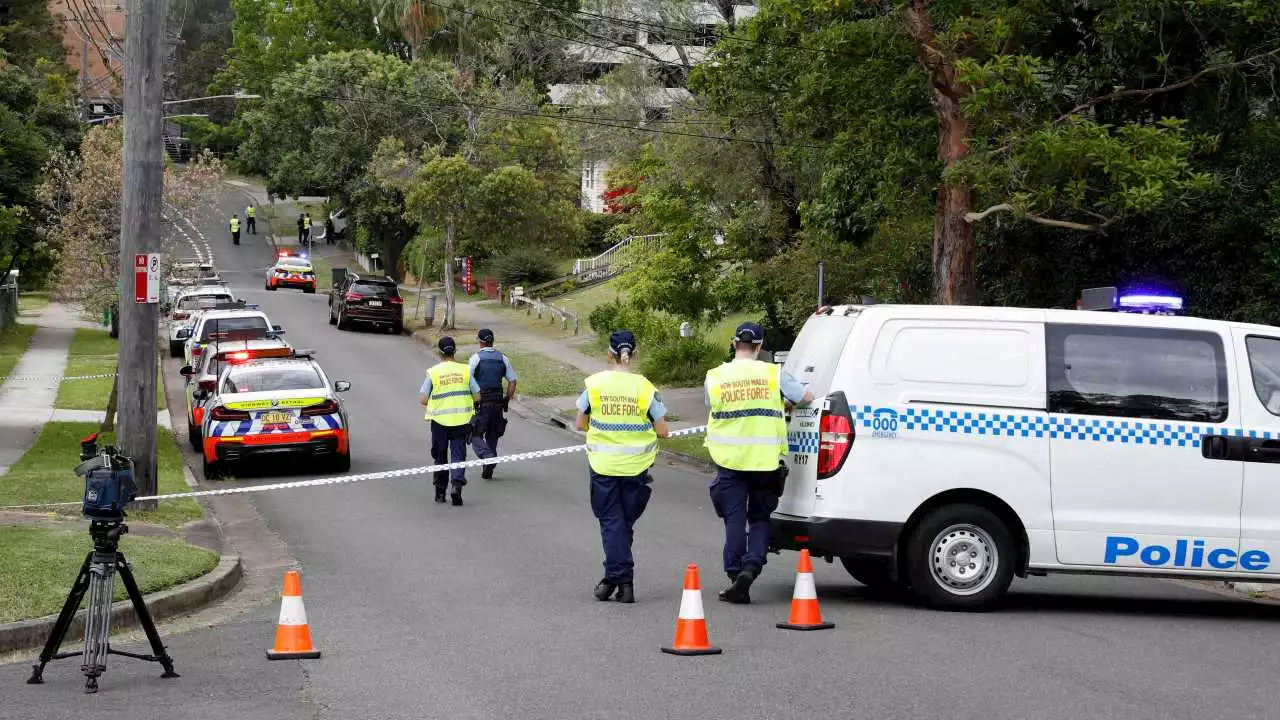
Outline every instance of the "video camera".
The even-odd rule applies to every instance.
[[[125,508],[134,498],[134,464],[132,459],[120,454],[114,446],[106,445],[99,448],[97,442],[98,434],[94,433],[81,441],[80,465],[75,468],[76,474],[85,478],[85,488],[82,507],[83,514],[93,519],[104,520],[122,520],[125,516]]]

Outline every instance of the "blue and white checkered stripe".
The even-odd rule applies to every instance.
[[[855,423],[859,429],[872,429],[875,417],[896,417],[898,432],[926,432],[1001,437],[1046,438],[1091,442],[1199,448],[1204,435],[1227,435],[1271,438],[1276,433],[1224,426],[1168,421],[1146,421],[1122,419],[989,412],[947,409],[907,408],[901,411],[864,405],[855,412]]]
[[[264,412],[256,412],[254,418],[250,420],[241,420],[223,421],[211,420],[210,428],[208,432],[208,437],[229,437],[253,434],[274,434],[296,432],[291,429],[277,429],[263,430],[262,416]],[[313,431],[333,429],[338,429],[342,427],[341,418],[339,414],[300,417],[301,431]]]
[[[788,450],[792,453],[817,453],[819,449],[819,433],[815,432],[804,432],[790,431],[787,435]]]

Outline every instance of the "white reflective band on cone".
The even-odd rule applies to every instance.
[[[300,596],[282,596],[281,609],[278,624],[284,626],[298,626],[307,625],[307,620],[303,600]]]
[[[815,581],[812,573],[798,573],[794,590],[793,598],[800,600],[817,600]]]
[[[704,619],[704,614],[700,590],[683,590],[681,602],[678,614],[678,619],[693,620],[700,620]]]

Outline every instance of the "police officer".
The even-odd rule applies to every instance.
[[[481,346],[480,350],[471,356],[469,363],[472,379],[472,389],[479,397],[472,428],[472,446],[478,458],[496,457],[498,440],[504,434],[507,423],[504,415],[515,395],[517,384],[517,376],[508,358],[493,347],[495,337],[493,331],[486,328],[479,331],[477,336]],[[487,480],[493,477],[495,465],[490,464],[482,467],[482,478]],[[504,379],[506,386],[505,394],[503,390]]]
[[[425,419],[431,423],[431,453],[434,463],[463,462],[466,458],[466,444],[474,411],[474,402],[470,367],[455,361],[456,343],[451,337],[445,336],[438,341],[438,350],[442,361],[428,369],[428,374],[420,390],[420,403],[426,407]],[[464,469],[458,468],[451,471],[438,471],[434,472],[435,502],[444,504],[446,488],[452,478],[451,501],[453,506],[463,506],[462,489],[466,482]]]
[[[303,214],[299,214],[297,220],[298,244],[302,246],[305,242],[307,229],[304,223],[304,218]]]
[[[764,330],[755,323],[745,322],[735,330],[734,359],[707,372],[705,383],[706,403],[710,410],[705,444],[718,470],[709,491],[712,503],[725,528],[723,563],[731,584],[718,595],[724,602],[750,603],[749,588],[764,567],[770,540],[770,516],[777,506],[786,472],[781,460],[786,451],[786,430],[783,401],[803,405],[813,401],[812,393],[779,366],[757,360],[764,342]]]
[[[230,220],[230,230],[233,242],[233,245],[240,245],[240,220],[237,214],[233,214]]]
[[[250,234],[256,235],[256,208],[251,202],[246,208],[246,215],[247,229]]]
[[[616,592],[618,602],[634,603],[632,543],[634,525],[643,513],[651,495],[649,469],[657,457],[657,438],[667,437],[666,409],[653,384],[641,375],[632,371],[630,365],[637,342],[630,331],[621,330],[611,333],[609,349],[611,368],[588,377],[585,382],[586,388],[578,400],[577,429],[587,431],[586,443],[590,474],[590,501],[593,512],[599,522],[604,553],[605,576],[594,589],[596,600],[607,601]]]

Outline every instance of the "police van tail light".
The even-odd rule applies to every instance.
[[[301,411],[301,416],[313,416],[334,414],[338,412],[338,406],[333,400],[326,400],[325,402],[303,408]]]
[[[817,462],[817,478],[822,479],[832,477],[840,471],[856,438],[854,423],[846,400],[843,393],[837,392],[828,397],[828,409],[821,414],[819,421],[819,448]]]

